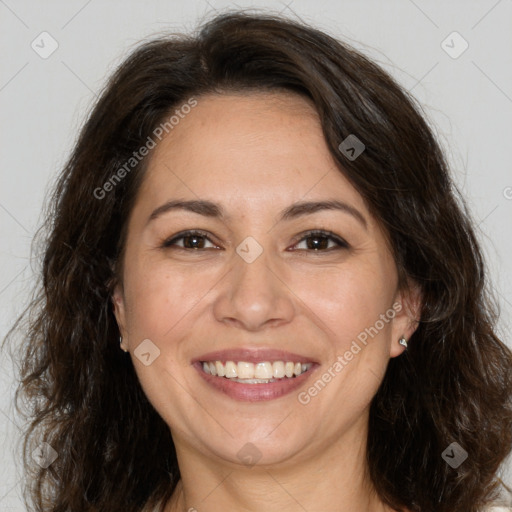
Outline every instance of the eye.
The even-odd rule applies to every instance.
[[[316,252],[328,252],[332,250],[347,249],[349,246],[344,240],[328,231],[318,230],[314,230],[306,233],[294,247],[300,250],[308,250]],[[303,248],[297,247],[303,244]]]
[[[214,248],[218,248],[208,237],[207,233],[197,230],[193,230],[180,233],[170,239],[164,241],[162,245],[163,248],[175,247],[187,250],[198,250]],[[212,247],[205,247],[206,242],[212,243]]]
[[[306,233],[293,247],[293,250],[306,250],[316,252],[329,252],[333,250],[348,248],[349,246],[344,240],[331,232],[320,230],[315,230]],[[171,238],[166,240],[162,244],[162,248],[177,248],[187,250],[204,250],[219,247],[212,242],[207,233],[200,230],[192,230],[179,233]],[[205,244],[211,244],[210,248]],[[303,247],[299,247],[302,243]]]

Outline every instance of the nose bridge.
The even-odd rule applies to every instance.
[[[272,259],[269,250],[262,250],[260,254],[252,247],[250,243],[245,242],[237,247],[237,254],[234,259],[233,293],[235,293],[241,298],[245,297],[254,300],[258,297],[271,296],[274,294],[275,283],[272,281],[277,278],[274,273],[269,269],[272,264]],[[239,255],[245,251],[245,254]]]
[[[275,265],[270,249],[266,249],[252,237],[248,237],[239,244],[233,257],[232,271],[228,273],[222,293],[218,298],[215,305],[215,315],[219,321],[225,321],[234,322],[249,330],[256,330],[269,323],[289,322],[293,315],[293,304],[287,288],[279,276],[279,265]]]

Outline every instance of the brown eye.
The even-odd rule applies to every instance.
[[[187,250],[198,250],[203,249],[216,248],[217,246],[213,244],[206,234],[202,232],[196,231],[188,231],[179,234],[171,239],[165,241],[162,246],[166,248],[175,247]],[[210,243],[213,247],[206,247],[205,244]]]
[[[304,250],[325,252],[342,248],[348,248],[348,244],[343,240],[330,232],[318,231],[314,231],[306,234],[294,247],[297,248],[301,243],[306,245],[298,250]]]

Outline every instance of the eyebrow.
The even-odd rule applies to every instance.
[[[362,213],[354,207],[342,201],[336,200],[326,200],[324,201],[303,201],[295,203],[281,211],[278,221],[294,219],[303,216],[312,214],[324,210],[338,210],[350,215],[360,222],[366,230],[368,226],[368,222]],[[228,217],[221,205],[207,200],[170,200],[155,209],[148,218],[148,223],[167,212],[175,210],[184,210],[204,216],[222,219],[227,219]]]

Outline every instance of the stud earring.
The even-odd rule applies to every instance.
[[[122,337],[120,337],[119,340],[120,344],[120,348],[125,352],[128,352],[128,350],[122,347]]]
[[[405,337],[402,336],[398,341],[400,345],[402,345],[406,350],[408,346],[407,341],[405,338]]]

